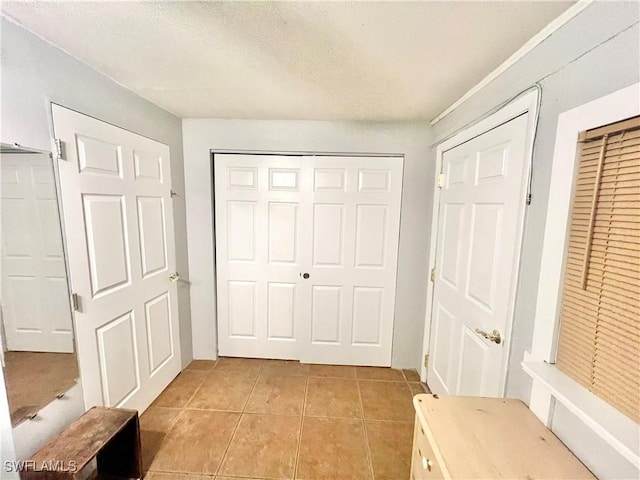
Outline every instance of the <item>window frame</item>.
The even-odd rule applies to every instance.
[[[550,426],[556,402],[560,402],[629,461],[636,465],[640,465],[639,429],[636,423],[563,373],[555,367],[557,342],[559,333],[560,313],[565,265],[575,179],[579,158],[578,134],[586,130],[640,115],[640,82],[567,111],[559,115],[554,152],[544,238],[531,352],[525,352],[522,367],[533,379],[530,403],[530,408],[546,425]]]

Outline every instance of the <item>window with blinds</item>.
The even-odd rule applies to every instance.
[[[636,422],[640,423],[640,133],[640,116],[584,132],[580,136],[580,157],[574,192],[562,301],[556,367]]]

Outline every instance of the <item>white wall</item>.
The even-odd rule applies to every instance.
[[[404,125],[301,121],[271,121],[187,119],[183,121],[183,132],[187,202],[187,227],[189,247],[194,358],[216,358],[216,318],[214,273],[211,150],[336,153],[401,154],[405,157],[393,346],[392,363],[395,367],[419,368],[427,281],[427,258],[429,231],[426,212],[430,211],[432,194],[430,186],[433,182],[432,173],[425,160],[429,138],[426,125]]]
[[[528,403],[531,395],[531,379],[521,368],[524,352],[531,348],[539,276],[553,154],[558,117],[560,113],[638,82],[640,75],[640,29],[638,25],[640,10],[637,2],[596,2],[587,8],[539,46],[433,127],[430,132],[435,141],[429,156],[429,163],[435,161],[435,145],[466,125],[473,123],[519,92],[538,82],[542,87],[542,99],[538,132],[534,147],[532,204],[528,207],[525,228],[507,387],[507,396],[520,398]],[[576,418],[569,418],[566,409],[557,409],[552,424],[558,426],[556,433],[596,474],[609,477],[614,465],[624,465],[624,460],[607,448],[593,448],[592,445],[603,445],[604,441]]]
[[[0,141],[46,150],[51,150],[51,131],[50,102],[54,102],[154,139],[170,146],[171,150],[173,189],[181,195],[174,202],[176,233],[177,265],[181,274],[188,275],[182,146],[181,120],[120,86],[3,17],[0,26],[2,30],[1,45],[2,68],[0,73],[2,85],[0,115]],[[80,415],[84,410],[81,388],[75,387],[65,400],[57,401],[41,411],[36,421],[23,423],[15,431],[15,450],[18,458],[28,455],[50,438],[72,419]],[[191,347],[189,290],[186,283],[179,286],[179,304],[183,365],[188,364],[192,358]],[[0,421],[3,461],[13,448],[5,447],[12,439],[12,432],[5,427],[10,424],[6,396],[0,392]]]

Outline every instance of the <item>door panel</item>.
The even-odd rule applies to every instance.
[[[129,254],[125,238],[126,224],[124,209],[124,197],[117,195],[82,195],[84,207],[84,220],[88,249],[88,260],[91,279],[92,295],[94,297],[105,294],[121,286],[128,284],[130,280]]]
[[[497,260],[500,243],[502,204],[497,204],[472,204],[471,236],[469,240],[470,246],[470,253],[467,268],[467,283],[466,292],[469,299],[492,313],[494,309],[494,300],[496,292],[496,284],[498,269]]]
[[[356,230],[355,263],[355,267],[373,267],[384,268],[385,264],[385,250],[387,213],[388,207],[385,205],[373,205],[359,204],[356,208]]]
[[[372,345],[377,346],[381,344],[381,334],[383,315],[383,297],[384,289],[377,287],[354,287],[353,296],[353,317],[352,340],[352,345]]]
[[[453,347],[453,341],[458,323],[454,314],[440,303],[434,315],[433,331],[434,343],[434,348],[432,352],[431,370],[433,373],[429,378],[428,385],[443,393],[449,393],[452,373],[456,369],[454,364],[455,358]]]
[[[288,283],[268,282],[268,324],[267,337],[270,339],[283,339],[295,341],[295,310],[296,284],[292,283]]]
[[[145,152],[134,150],[133,154],[134,156],[134,170],[136,179],[153,181],[161,183],[163,182],[162,162],[162,157]]]
[[[314,191],[318,192],[345,191],[345,183],[346,169],[342,168],[335,168],[331,169],[323,168],[316,168],[314,171]]]
[[[312,258],[306,271],[311,277],[301,284],[301,294],[312,315],[312,322],[302,322],[300,340],[300,360],[309,363],[326,363],[381,366],[390,366],[394,316],[399,223],[403,163],[401,158],[389,158],[317,156],[303,158],[306,184],[314,185],[314,189],[305,190],[301,217],[314,219],[312,229],[303,232],[307,239],[304,244],[312,245]],[[323,300],[328,305],[318,305],[320,292],[336,292],[331,299]],[[324,189],[318,188],[322,179]]]
[[[66,235],[68,240],[71,284],[80,301],[76,317],[77,344],[86,406],[101,405],[145,410],[179,372],[181,367],[178,326],[177,287],[168,277],[175,269],[175,250],[171,196],[169,148],[165,145],[67,109],[53,105],[54,133],[65,144],[66,159],[58,161]]]
[[[473,396],[478,392],[484,391],[487,375],[491,373],[486,371],[489,346],[474,332],[464,325],[462,327],[462,337],[459,363],[465,367],[460,370],[460,374],[457,380],[456,390],[459,395]]]
[[[117,145],[79,134],[76,137],[78,152],[78,161],[80,173],[100,175],[123,178],[122,157],[122,153],[121,148]]]
[[[335,204],[316,204],[313,208],[313,266],[343,266],[344,225],[344,206]]]
[[[366,169],[358,169],[358,192],[389,192],[390,186],[390,171],[385,169],[372,170]]]
[[[370,365],[390,365],[393,322],[402,172],[402,158],[324,157],[219,154],[214,157],[219,351],[221,355],[298,359],[304,362]]]
[[[139,389],[138,373],[138,352],[133,323],[133,312],[128,312],[124,315],[115,319],[96,329],[96,336],[98,344],[99,363],[102,381],[103,401],[105,405],[116,405],[124,403],[129,396]]]
[[[145,316],[147,340],[147,345],[150,369],[150,375],[152,375],[168,360],[173,356],[173,349],[171,309],[169,297],[166,292],[157,297],[145,303]]]
[[[311,343],[316,345],[329,344],[339,345],[343,322],[342,307],[342,288],[338,286],[313,285],[312,290],[311,340]]]
[[[256,305],[256,283],[244,281],[230,281],[228,291],[229,333],[231,337],[243,337],[256,338],[256,321],[255,317]]]
[[[142,274],[145,278],[151,275],[167,270],[167,263],[166,240],[167,233],[164,226],[164,203],[162,197],[138,197],[137,199],[139,224],[140,228],[140,248],[142,264]]]
[[[298,232],[298,205],[295,203],[269,202],[269,221],[268,255],[270,263],[282,263],[295,264],[297,260],[296,257],[296,248]]]
[[[269,190],[298,191],[299,189],[299,183],[300,169],[269,168]]]
[[[253,357],[295,359],[297,354],[296,339],[301,308],[301,299],[298,288],[302,252],[300,199],[301,173],[300,157],[244,155],[224,155],[215,155],[214,163],[218,339],[218,351],[220,355]]]
[[[74,352],[71,314],[69,306],[69,296],[53,168],[51,159],[46,155],[14,154],[3,154],[1,180],[2,211],[0,216],[2,220],[2,310],[6,350],[11,351],[25,351],[70,353]]]
[[[442,170],[445,174],[445,183],[440,195],[440,210],[438,220],[437,255],[433,310],[433,332],[430,345],[431,359],[428,369],[428,382],[432,390],[437,393],[484,396],[502,396],[505,380],[511,324],[523,223],[527,173],[525,150],[527,116],[523,115],[444,153]],[[500,344],[488,340],[475,330],[490,333],[498,329],[502,338]]]
[[[459,280],[460,253],[461,247],[459,240],[462,227],[462,222],[464,211],[464,204],[459,204],[451,203],[444,206],[443,210],[442,231],[443,239],[441,252],[439,262],[442,279],[450,284],[453,288],[457,288]]]
[[[245,261],[254,262],[256,259],[256,219],[255,210],[256,206],[255,202],[237,201],[229,201],[227,204],[228,217],[227,229],[229,236],[228,244],[229,246],[229,260],[232,262]]]

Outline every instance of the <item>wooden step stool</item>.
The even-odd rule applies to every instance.
[[[93,407],[75,421],[24,463],[24,469],[21,473],[22,480],[80,480],[87,474],[82,470],[95,458],[97,462],[97,474],[94,478],[115,478],[138,479],[142,478],[141,446],[138,412],[134,410],[100,407]]]

